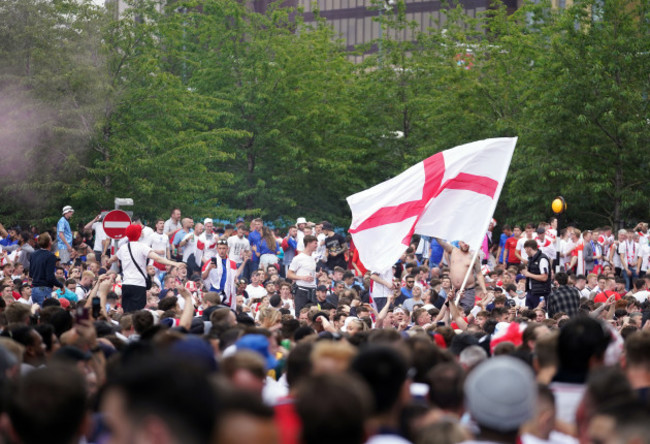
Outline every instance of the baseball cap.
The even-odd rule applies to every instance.
[[[320,291],[327,292],[328,290],[327,286],[323,285],[319,285],[316,289],[316,291]]]
[[[243,217],[238,217],[235,222],[236,226],[237,225],[241,223],[245,223],[245,221]]]
[[[69,205],[65,205],[62,210],[62,214],[64,215],[69,212],[74,212],[74,208]]]
[[[537,390],[535,380],[531,369],[520,360],[506,356],[499,356],[485,361],[472,371],[465,382],[465,392],[466,404],[471,415],[478,424],[498,431],[509,432],[518,430],[520,426],[534,415],[537,397]]]
[[[545,228],[541,227],[538,227],[536,231],[537,234],[544,234],[546,232]]]
[[[332,231],[333,229],[333,227],[331,223],[327,221],[323,221],[322,224],[322,229],[328,231]]]
[[[209,218],[205,218],[204,221],[204,225],[208,223],[213,223],[213,219]]]

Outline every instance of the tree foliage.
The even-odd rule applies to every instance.
[[[645,197],[650,191],[645,176],[650,128],[648,105],[650,50],[648,0],[579,0],[567,9],[552,9],[547,1],[526,5],[511,15],[498,3],[477,17],[468,17],[460,6],[446,5],[440,27],[421,33],[408,19],[404,0],[389,9],[378,3],[381,38],[359,51],[370,50],[357,65],[324,19],[305,24],[299,11],[276,3],[260,14],[233,0],[194,0],[170,2],[135,0],[119,19],[88,1],[7,0],[0,4],[0,148],[3,155],[0,211],[29,222],[56,218],[60,205],[71,203],[83,214],[112,206],[113,197],[134,197],[137,213],[154,218],[179,205],[186,214],[227,218],[254,214],[283,223],[299,216],[330,219],[343,226],[350,220],[344,197],[387,179],[440,150],[487,137],[518,136],[519,141],[496,215],[500,221],[524,223],[549,218],[552,198],[562,194],[569,204],[567,219],[584,226],[633,222],[650,217]]]

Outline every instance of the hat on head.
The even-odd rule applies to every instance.
[[[273,357],[269,351],[269,342],[266,336],[259,334],[246,334],[235,343],[237,350],[250,350],[259,353],[265,358],[267,369],[271,369],[275,368],[277,364],[277,360]]]
[[[125,233],[130,242],[134,242],[138,241],[142,233],[142,226],[138,224],[131,224],[126,228]]]
[[[536,231],[537,234],[544,234],[546,231],[544,227],[538,227]]]
[[[243,217],[238,217],[235,222],[236,226],[237,225],[241,223],[245,223],[245,221]]]
[[[503,432],[510,432],[517,431],[519,427],[534,415],[537,397],[537,388],[533,374],[529,367],[518,359],[506,356],[498,356],[483,362],[470,373],[465,383],[465,392],[466,404],[473,419],[481,426]]]
[[[302,224],[306,224],[307,222],[305,218],[303,217],[299,217],[298,219],[297,217],[296,225]]]
[[[61,307],[65,309],[69,308],[70,304],[70,302],[68,299],[64,298],[60,298],[59,301]]]
[[[69,212],[74,212],[74,209],[69,205],[65,205],[62,210],[62,214],[64,215]]]
[[[333,227],[331,223],[327,221],[323,221],[322,224],[322,229],[328,231],[332,231],[333,229]]]
[[[319,285],[316,289],[316,291],[320,291],[327,292],[328,290],[327,286],[323,285]]]
[[[204,224],[204,225],[208,223],[213,223],[213,219],[209,218],[205,218],[203,222]]]

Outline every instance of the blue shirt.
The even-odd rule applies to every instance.
[[[430,257],[430,267],[437,267],[441,261],[443,257],[444,252],[444,248],[439,244],[434,237],[431,241],[430,250],[431,248]]]
[[[503,258],[505,249],[505,245],[508,238],[513,236],[514,235],[508,236],[504,233],[503,232],[500,236],[499,248],[500,247],[501,249],[500,254],[498,260],[499,263],[503,262]]]
[[[248,239],[250,243],[251,247],[255,246],[257,250],[257,253],[259,253],[261,239],[262,237],[260,233],[254,230],[249,233]],[[255,252],[252,254],[251,261],[254,262],[259,262],[259,257]]]
[[[408,299],[412,298],[412,289],[410,290],[406,287],[402,287],[401,289],[401,293],[404,297]]]
[[[68,244],[68,245],[72,246],[73,237],[71,229],[69,222],[65,217],[61,217],[57,224],[57,245],[59,250],[66,250],[67,248],[66,243],[62,242],[59,236],[59,233],[63,233],[64,237]]]
[[[173,245],[178,246],[178,245],[183,239],[186,235],[194,232],[194,230],[190,228],[189,232],[186,232],[182,229],[175,234],[173,241]]]

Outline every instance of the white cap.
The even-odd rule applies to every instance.
[[[213,223],[213,219],[209,218],[205,218],[203,224],[204,222],[204,225],[208,223]]]
[[[74,209],[69,205],[65,205],[62,210],[62,214],[64,215],[69,212],[74,212]]]

